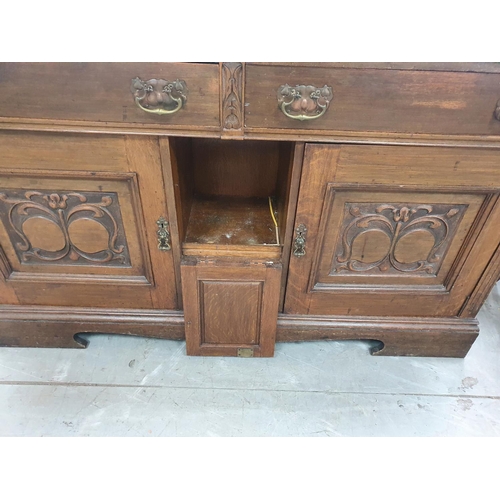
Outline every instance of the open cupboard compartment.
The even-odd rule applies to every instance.
[[[216,139],[177,138],[169,140],[169,144],[181,249],[181,273],[187,354],[194,355],[264,357],[273,356],[279,306],[283,299],[283,272],[289,255],[294,212],[300,162],[295,162],[294,157],[301,157],[303,149],[291,142],[263,141],[231,141]]]
[[[289,142],[265,141],[233,141],[199,138],[171,138],[169,141],[175,191],[179,233],[183,256],[252,257],[259,259],[280,259],[287,236],[286,232],[292,174],[294,144]]]

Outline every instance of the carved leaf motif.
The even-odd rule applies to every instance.
[[[243,65],[240,63],[224,63],[222,66],[222,122],[224,130],[237,130],[241,129],[243,112],[242,107],[242,89]]]

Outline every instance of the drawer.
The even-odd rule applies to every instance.
[[[500,135],[500,73],[491,73],[415,70],[361,69],[332,67],[248,64],[246,70],[245,95],[245,129],[264,129],[338,131],[420,134]],[[316,98],[310,98],[315,90]]]
[[[160,63],[0,63],[0,118],[8,118],[97,122],[101,125],[112,124],[145,124],[149,126],[191,128],[219,128],[219,68],[216,64]],[[142,85],[139,81],[133,82],[136,77],[147,85]],[[173,88],[167,88],[169,83],[174,83]],[[158,114],[159,109],[168,113]],[[139,108],[138,103],[145,109]]]

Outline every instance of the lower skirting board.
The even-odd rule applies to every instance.
[[[372,354],[394,356],[465,357],[479,333],[479,328],[477,320],[473,318],[382,317],[318,316],[290,315],[280,315],[278,322],[277,342],[317,340],[329,340],[368,339],[381,341],[383,345],[372,348]]]
[[[472,318],[436,318],[321,316],[289,315],[279,314],[276,342],[291,342],[321,340],[344,340],[355,339],[378,340],[384,345],[373,350],[373,354],[384,355],[435,356],[464,357],[478,335],[478,322]],[[87,343],[77,333],[114,333],[177,340],[184,340],[184,319],[182,311],[152,310],[131,310],[3,305],[0,309],[0,346],[37,347],[86,347]]]
[[[178,340],[185,339],[183,311],[151,310],[109,309],[36,306],[13,306],[5,305],[0,307],[0,345],[6,346],[35,347],[86,347],[87,341],[77,335],[79,333],[112,333]]]

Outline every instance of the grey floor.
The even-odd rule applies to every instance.
[[[184,342],[158,340],[112,335],[92,335],[87,350],[0,348],[0,436],[500,436],[500,289],[495,288],[479,315],[480,336],[465,359],[384,357],[369,356],[369,343],[357,341],[278,344],[275,357],[270,359],[210,358],[186,357]]]

